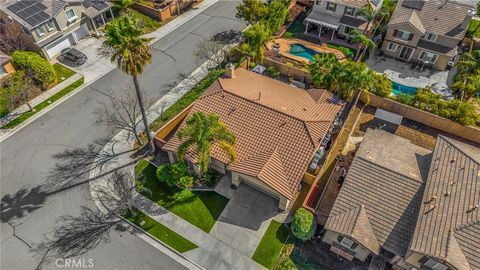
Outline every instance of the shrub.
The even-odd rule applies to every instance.
[[[190,189],[193,185],[193,177],[189,176],[182,176],[184,177],[180,177],[176,182],[176,184],[180,187],[184,189]]]
[[[170,187],[173,187],[175,182],[174,183],[174,179],[172,176],[171,172],[171,168],[169,165],[165,165],[163,164],[159,166],[158,167],[156,171],[156,176],[159,182],[163,183]]]
[[[298,238],[302,240],[308,240],[312,238],[316,230],[317,224],[312,213],[307,210],[303,208],[299,208],[295,213],[292,223],[291,230],[293,235]]]
[[[50,84],[55,82],[56,78],[55,72],[51,64],[47,60],[43,58],[38,54],[34,52],[20,51],[15,51],[11,57],[11,61],[16,69],[24,70],[28,76],[31,76],[35,83],[43,88],[47,88]]]
[[[188,168],[185,162],[183,162],[179,161],[179,162],[174,163],[170,166],[171,168],[171,175],[173,178],[174,179],[178,179],[185,176],[188,176],[189,174]]]
[[[209,170],[202,176],[201,181],[202,182],[206,184],[207,186],[211,187],[215,186],[216,183],[218,178],[218,174],[215,172],[217,171]]]
[[[267,73],[273,77],[278,77],[280,74],[279,70],[274,66],[269,66],[271,67],[268,67],[266,71],[267,71]]]
[[[293,33],[289,32],[285,32],[283,36],[285,38],[293,38]]]

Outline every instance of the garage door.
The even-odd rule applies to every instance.
[[[82,24],[78,29],[73,32],[74,37],[77,42],[83,38],[90,35],[89,34],[89,33],[87,24]]]
[[[243,183],[260,191],[276,199],[279,199],[279,196],[274,191],[270,190],[270,188],[262,186],[264,185],[262,184],[254,182],[260,180],[256,180],[252,181],[241,176],[239,176],[240,183]]]
[[[52,58],[61,52],[62,49],[70,47],[72,45],[68,37],[64,37],[64,38],[57,41],[50,45],[46,48],[46,51],[50,58]]]

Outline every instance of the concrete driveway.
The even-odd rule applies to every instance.
[[[104,39],[104,38],[87,37],[79,41],[80,42],[72,47],[77,49],[83,53],[87,56],[87,62],[79,66],[75,66],[68,60],[63,60],[60,56],[56,58],[63,64],[67,66],[78,73],[84,76],[85,83],[92,82],[116,68],[116,66],[109,61],[111,60],[107,57],[102,57],[97,54],[98,48],[100,48]]]
[[[233,195],[219,218],[210,232],[211,234],[250,258],[254,253],[259,243],[270,223],[271,219],[279,214],[278,209],[278,200],[242,182]]]

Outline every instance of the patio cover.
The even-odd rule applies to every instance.
[[[375,114],[375,118],[376,118],[392,123],[397,125],[401,125],[401,124],[403,117],[400,115],[392,113],[391,112],[380,109],[377,109]]]
[[[340,18],[332,16],[333,15],[318,12],[314,10],[308,15],[308,16],[305,20],[312,23],[319,24],[326,27],[334,29],[338,29],[340,24]]]

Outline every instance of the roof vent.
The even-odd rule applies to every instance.
[[[450,163],[454,163],[456,160],[457,159],[453,158],[450,160]]]
[[[259,92],[258,99],[259,101],[261,98],[261,92]]]
[[[479,208],[479,204],[476,204],[472,206],[468,209],[467,213],[469,213]]]
[[[451,194],[450,193],[447,189],[447,191],[445,191],[444,196],[447,197]]]
[[[435,209],[438,205],[439,204],[435,204],[431,206],[431,207],[424,213],[427,214]]]
[[[235,78],[235,65],[233,63],[229,63],[225,66],[226,70],[226,74],[228,78]]]

